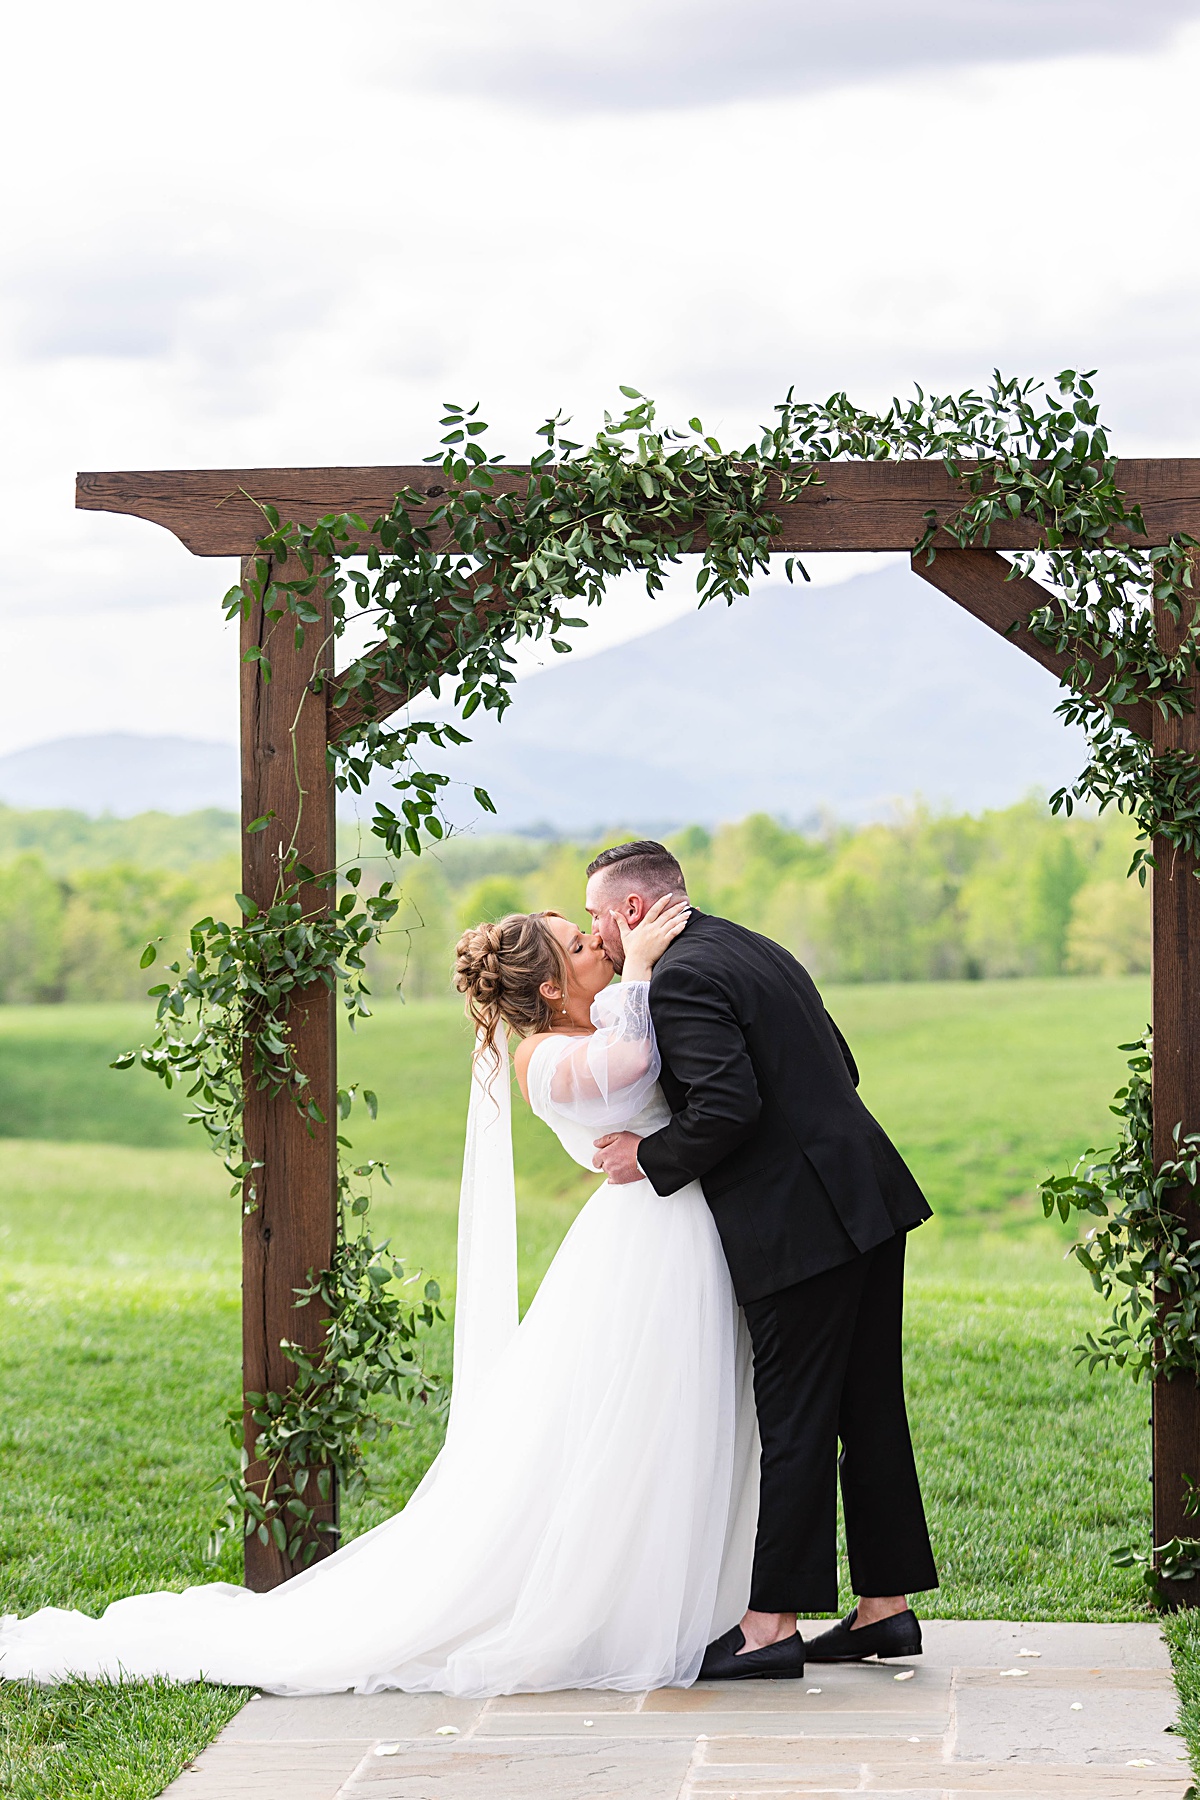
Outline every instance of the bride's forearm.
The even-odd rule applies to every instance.
[[[622,984],[636,982],[649,982],[652,971],[652,965],[643,963],[633,958],[627,958],[620,977]]]

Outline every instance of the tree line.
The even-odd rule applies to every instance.
[[[1137,973],[1150,967],[1148,894],[1125,876],[1134,842],[1130,823],[1120,815],[1053,817],[1040,799],[979,815],[951,815],[913,806],[889,822],[797,832],[762,814],[710,831],[694,826],[669,836],[697,904],[773,936],[827,981],[877,981],[1008,978],[1033,975]],[[205,911],[228,917],[238,883],[236,816],[219,812],[92,821],[73,813],[24,813],[0,807],[0,1001],[11,1004],[140,999],[149,979],[136,965],[147,941],[160,943],[158,967],[184,949],[187,925]],[[587,863],[598,848],[637,832],[610,829],[592,843],[466,833],[395,868],[364,854],[365,884],[398,878],[403,909],[373,962],[374,988],[380,996],[398,987],[411,999],[447,994],[454,941],[465,926],[513,911],[553,908],[579,918]],[[343,825],[338,853],[352,861],[362,840],[356,827]]]
[[[1032,799],[978,816],[939,814],[915,805],[890,822],[799,833],[762,814],[710,831],[694,826],[667,838],[682,863],[695,903],[784,942],[820,978],[839,981],[988,979],[1043,975],[1136,973],[1150,969],[1149,893],[1126,876],[1135,841],[1131,824],[1121,815],[1054,817],[1041,799]],[[533,843],[526,839],[462,839],[405,872],[403,908],[379,968],[380,986],[400,979],[412,996],[445,992],[453,939],[467,925],[514,911],[553,907],[580,922],[586,864],[599,848],[636,832],[608,832],[594,843]]]

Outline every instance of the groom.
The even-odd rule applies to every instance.
[[[700,1678],[800,1677],[809,1662],[920,1654],[922,1633],[906,1595],[937,1586],[905,1410],[900,1354],[905,1234],[930,1216],[930,1208],[897,1151],[858,1097],[855,1061],[805,969],[782,947],[731,922],[693,910],[687,928],[664,952],[652,974],[650,1008],[662,1060],[661,1085],[674,1115],[669,1124],[642,1139],[626,1131],[599,1138],[594,1164],[616,1183],[647,1179],[664,1197],[699,1179],[715,1219],[753,1343],[755,1400],[761,1438],[760,1505],[749,1607],[741,1623],[708,1647]],[[686,889],[679,863],[662,844],[641,840],[605,850],[589,867],[586,906],[617,969],[623,965],[621,926],[635,926],[658,897]],[[843,1621],[804,1645],[796,1617],[837,1610],[835,1463],[840,1477],[855,1607]]]

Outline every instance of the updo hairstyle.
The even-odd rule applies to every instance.
[[[541,914],[513,914],[495,923],[482,923],[463,933],[456,946],[455,987],[466,996],[466,1010],[481,1035],[480,1050],[497,1057],[496,1034],[501,1020],[521,1037],[551,1029],[556,1010],[539,990],[543,983],[552,982],[565,992],[567,967],[559,945]]]

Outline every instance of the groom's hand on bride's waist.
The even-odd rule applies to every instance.
[[[645,1177],[637,1159],[641,1138],[630,1132],[624,1131],[603,1136],[595,1140],[594,1168],[604,1172],[611,1184],[618,1185],[641,1181]]]

